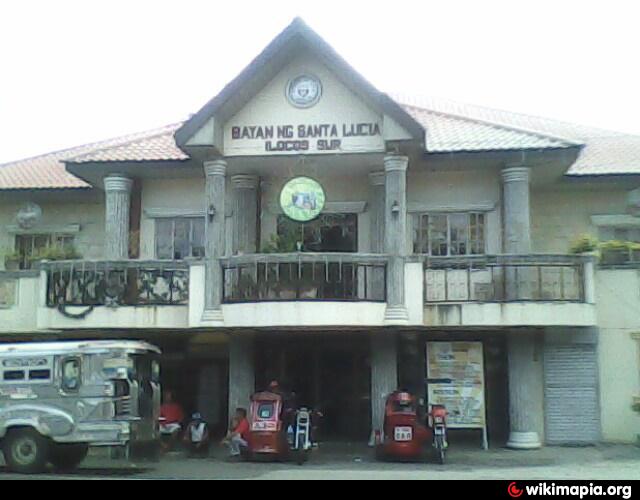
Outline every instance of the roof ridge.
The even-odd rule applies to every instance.
[[[115,136],[110,138],[98,141],[94,141],[46,153],[38,154],[21,158],[0,164],[0,168],[11,166],[20,163],[45,158],[55,157],[69,153],[82,148],[89,148],[96,145],[96,148],[70,157],[71,158],[80,157],[95,151],[101,151],[110,147],[114,147],[130,143],[140,139],[151,137],[162,134],[161,130],[179,126],[185,121],[181,121],[148,130]],[[112,141],[116,141],[120,139],[124,139],[132,136],[136,136],[129,140],[109,146],[97,147]],[[64,162],[66,160],[60,157],[58,161]]]
[[[408,104],[402,103],[403,106],[443,116],[449,116],[460,120],[482,124],[494,127],[526,134],[562,142],[572,145],[579,146],[584,146],[584,142],[580,141],[556,134],[552,134],[533,129],[528,128],[480,118],[468,116],[458,113],[448,111],[438,110],[413,104]],[[502,110],[495,110],[498,111],[509,112]],[[490,110],[493,108],[485,108]],[[458,103],[462,105],[464,103]]]

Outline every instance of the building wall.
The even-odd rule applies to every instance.
[[[604,441],[625,442],[635,442],[640,434],[640,413],[632,411],[632,397],[640,395],[640,340],[634,339],[632,335],[640,330],[640,270],[599,270],[596,277],[597,285],[597,305],[600,329],[599,340],[599,363],[601,392],[602,429]]]
[[[532,240],[534,253],[567,253],[575,239],[584,234],[590,234],[597,237],[598,231],[591,221],[591,215],[625,214],[627,209],[626,202],[626,192],[622,190],[608,190],[602,186],[590,187],[579,190],[572,190],[554,191],[534,189],[531,196]]]
[[[36,202],[42,208],[42,219],[33,230],[44,233],[50,233],[52,228],[77,223],[80,227],[80,231],[74,235],[76,248],[85,259],[101,259],[104,255],[104,204],[101,196],[96,194],[92,200],[84,199],[73,202],[52,201]],[[15,216],[20,209],[29,199],[26,195],[23,202],[0,203],[0,254],[7,249],[14,250],[15,235],[9,232],[8,227],[16,225]],[[0,259],[0,269],[4,269],[4,259]]]

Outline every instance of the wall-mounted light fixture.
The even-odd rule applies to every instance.
[[[213,204],[210,204],[208,208],[207,213],[210,222],[212,222],[216,214],[216,210]]]
[[[396,201],[394,201],[391,208],[391,212],[392,214],[397,216],[400,212],[400,207],[398,202]]]

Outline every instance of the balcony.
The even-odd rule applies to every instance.
[[[44,306],[39,309],[38,324],[39,328],[148,328],[181,327],[187,325],[189,278],[189,268],[185,263],[178,261],[133,261],[78,261],[46,262],[41,265],[45,293]]]
[[[503,255],[499,256],[477,256],[462,258],[424,258],[424,322],[431,326],[486,326],[497,325],[520,326],[591,326],[595,324],[593,260],[587,257],[570,255]]]
[[[344,253],[296,253],[294,254],[266,254],[241,256],[222,259],[224,283],[223,303],[301,301],[351,301],[386,302],[386,256]]]
[[[256,254],[226,257],[220,260],[223,278],[222,289],[222,308],[225,327],[289,327],[293,328],[316,327],[362,327],[382,325],[386,306],[387,257],[383,255],[348,253],[293,253],[289,254]],[[204,307],[205,270],[203,263],[195,263],[191,270],[190,327],[203,327],[202,314]]]

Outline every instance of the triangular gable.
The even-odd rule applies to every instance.
[[[178,147],[191,152],[198,147],[214,147],[220,152],[233,155],[256,154],[317,153],[322,146],[331,146],[333,140],[342,142],[339,151],[345,152],[385,149],[385,141],[415,141],[424,146],[425,132],[423,126],[393,100],[377,90],[340,57],[327,43],[297,17],[286,29],[271,42],[263,52],[213,99],[183,125],[175,134]],[[321,102],[308,109],[297,109],[283,98],[291,81],[306,74],[318,78],[323,93],[322,98],[336,102]],[[287,148],[300,139],[310,139],[309,150],[278,150],[285,141]],[[269,110],[265,104],[270,98],[282,107]],[[329,104],[339,119],[330,120],[327,114]],[[299,137],[304,125],[312,137]],[[288,120],[286,115],[296,117]]]

